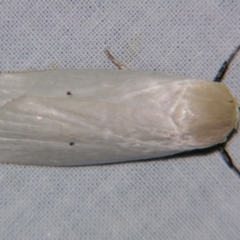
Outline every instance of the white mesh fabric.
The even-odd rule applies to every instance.
[[[156,161],[88,167],[62,168],[33,167],[27,166],[0,165],[0,239],[7,239],[145,239],[240,239],[240,178],[228,168],[218,152],[212,152],[200,154],[192,153],[169,158],[168,161]],[[240,1],[172,1],[106,1],[13,1],[0,1],[0,72],[42,70],[56,68],[115,68],[102,51],[108,46],[114,56],[130,68],[145,70],[158,70],[205,79],[213,79],[222,63],[240,42]],[[224,82],[240,100],[239,90],[240,56],[237,56]],[[227,147],[229,152],[240,168],[240,136],[235,133]]]

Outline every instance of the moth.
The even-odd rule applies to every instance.
[[[97,70],[91,69],[69,70],[53,70],[18,73],[0,73],[0,163],[27,164],[45,166],[72,166],[113,163],[162,157],[196,149],[207,148],[216,145],[230,166],[239,173],[224,147],[229,135],[237,128],[239,119],[239,111],[237,99],[233,96],[229,89],[220,82],[223,78],[230,64],[240,49],[240,44],[221,67],[213,81],[205,80],[197,80],[189,77],[176,75],[155,71],[144,71],[130,70],[113,57],[109,51],[105,51],[108,56],[121,70]]]

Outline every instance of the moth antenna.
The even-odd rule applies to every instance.
[[[228,59],[228,60],[223,63],[221,67],[218,71],[218,72],[213,81],[216,82],[221,82],[223,79],[227,71],[229,66],[234,59],[240,49],[240,44],[232,53]]]
[[[229,167],[232,169],[240,176],[240,170],[237,168],[229,154],[225,148],[224,145],[220,145],[219,148],[219,150],[223,158]]]

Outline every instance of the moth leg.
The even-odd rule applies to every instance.
[[[108,49],[105,49],[104,51],[109,59],[111,60],[113,64],[114,64],[121,70],[128,70],[128,68],[123,64],[113,57],[113,56]]]
[[[225,145],[220,145],[219,148],[221,154],[223,158],[229,167],[232,169],[240,176],[240,171],[233,162],[232,159],[226,150],[224,146]]]
[[[213,81],[217,82],[221,82],[225,75],[227,71],[229,66],[237,54],[240,49],[240,44],[232,53],[228,59],[228,60],[223,63],[221,67],[218,71],[218,72]]]

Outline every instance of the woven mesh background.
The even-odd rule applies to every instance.
[[[240,179],[225,163],[218,152],[213,151],[200,153],[190,153],[172,157],[165,161],[156,161],[98,166],[67,168],[55,168],[24,166],[0,165],[0,239],[7,239],[133,239],[240,239]],[[240,1],[179,1],[175,0],[155,1],[106,1],[41,1],[37,0],[21,1],[0,1],[0,72],[44,70],[55,68],[115,68],[102,51],[108,46],[115,57],[132,69],[150,70],[154,69],[204,79],[212,79],[223,62],[240,42]],[[224,82],[240,100],[239,87],[240,55],[232,65]],[[235,133],[227,147],[229,152],[240,168],[240,136]]]

